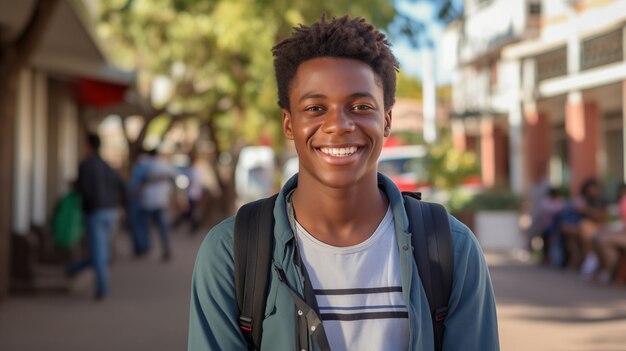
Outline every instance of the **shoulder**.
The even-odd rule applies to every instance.
[[[482,250],[478,241],[474,233],[468,227],[453,216],[449,215],[454,256],[455,260],[455,268],[458,263],[469,260],[483,260]]]
[[[210,297],[227,296],[234,299],[234,272],[233,249],[233,238],[234,218],[230,217],[211,229],[204,239],[198,251],[193,272],[192,284],[194,293],[204,299],[210,299]]]
[[[235,215],[226,219],[213,227],[206,235],[199,249],[197,259],[197,264],[202,262],[221,265],[227,260],[232,263],[233,259],[233,239],[234,233]]]
[[[446,349],[455,350],[467,349],[474,350],[499,350],[496,306],[488,267],[481,249],[475,236],[469,228],[452,216],[449,215],[454,253],[454,269],[451,294],[448,304],[449,312],[445,322],[446,331],[444,335],[444,343]]]
[[[455,217],[450,214],[448,216],[451,230],[452,238],[453,236],[453,241],[459,243],[467,244],[467,241],[471,239],[474,235],[472,231],[465,224],[460,221]]]

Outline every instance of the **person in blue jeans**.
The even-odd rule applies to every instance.
[[[69,263],[68,273],[72,276],[86,268],[91,267],[95,270],[96,279],[95,296],[96,300],[100,300],[106,297],[109,291],[108,276],[108,269],[110,238],[117,224],[118,217],[117,206],[122,203],[126,193],[126,187],[122,178],[99,156],[100,138],[95,134],[88,134],[87,139],[87,148],[88,156],[81,162],[76,187],[82,198],[82,207],[84,212],[89,253],[87,257],[81,260]]]
[[[148,152],[149,157],[145,164],[146,169],[142,178],[140,190],[140,195],[141,209],[144,226],[149,232],[149,225],[151,221],[156,224],[161,239],[162,247],[162,257],[163,261],[168,261],[171,257],[170,232],[168,220],[168,211],[173,188],[174,180],[178,172],[174,167],[159,157],[157,150],[154,149]]]
[[[148,253],[151,247],[149,233],[143,215],[141,203],[141,191],[143,180],[148,170],[148,155],[147,151],[143,151],[139,156],[131,172],[128,184],[128,206],[127,210],[128,220],[128,224],[131,234],[133,248],[135,256],[139,257]]]

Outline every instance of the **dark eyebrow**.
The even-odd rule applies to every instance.
[[[327,96],[322,94],[310,93],[308,93],[301,97],[299,101],[300,102],[307,99],[320,99],[327,98]],[[364,92],[357,92],[352,94],[348,97],[353,98],[363,97],[370,98],[375,98],[370,93]]]
[[[302,102],[303,100],[310,99],[317,99],[322,98],[320,99],[326,98],[326,96],[322,94],[310,93],[308,93],[306,94],[300,98],[299,102]]]
[[[368,98],[374,98],[374,96],[369,93],[365,92],[358,92],[350,95],[351,98],[365,97]]]

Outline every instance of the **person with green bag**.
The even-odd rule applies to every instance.
[[[51,226],[54,242],[57,247],[65,249],[70,249],[74,247],[79,243],[84,231],[83,221],[82,202],[80,194],[76,190],[71,190],[60,199],[57,205],[52,218]]]

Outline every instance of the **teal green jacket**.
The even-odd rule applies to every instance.
[[[188,345],[188,351],[217,350],[247,350],[247,345],[239,328],[237,303],[235,291],[233,253],[233,234],[235,219],[231,217],[217,225],[208,233],[199,250],[193,272]],[[489,273],[483,254],[473,233],[462,223],[450,215],[454,258],[454,274],[448,315],[445,322],[444,350],[490,351],[499,349],[499,344],[495,302]],[[288,284],[303,296],[304,287],[302,274],[294,262],[295,238],[290,226],[286,210],[285,196],[297,185],[297,177],[293,177],[281,190],[274,209],[275,225],[275,242],[273,254],[273,266],[265,314],[261,350],[282,351],[291,351],[295,349],[295,305],[286,286],[279,281],[277,270],[283,270]],[[410,331],[409,350],[434,351],[434,337],[428,301],[421,282],[411,249],[411,239],[408,230],[408,219],[404,208],[402,196],[396,186],[386,177],[378,175],[390,202],[394,216],[396,235],[400,257],[400,271],[405,304],[408,306]],[[316,351],[317,345],[311,344],[308,349]]]

